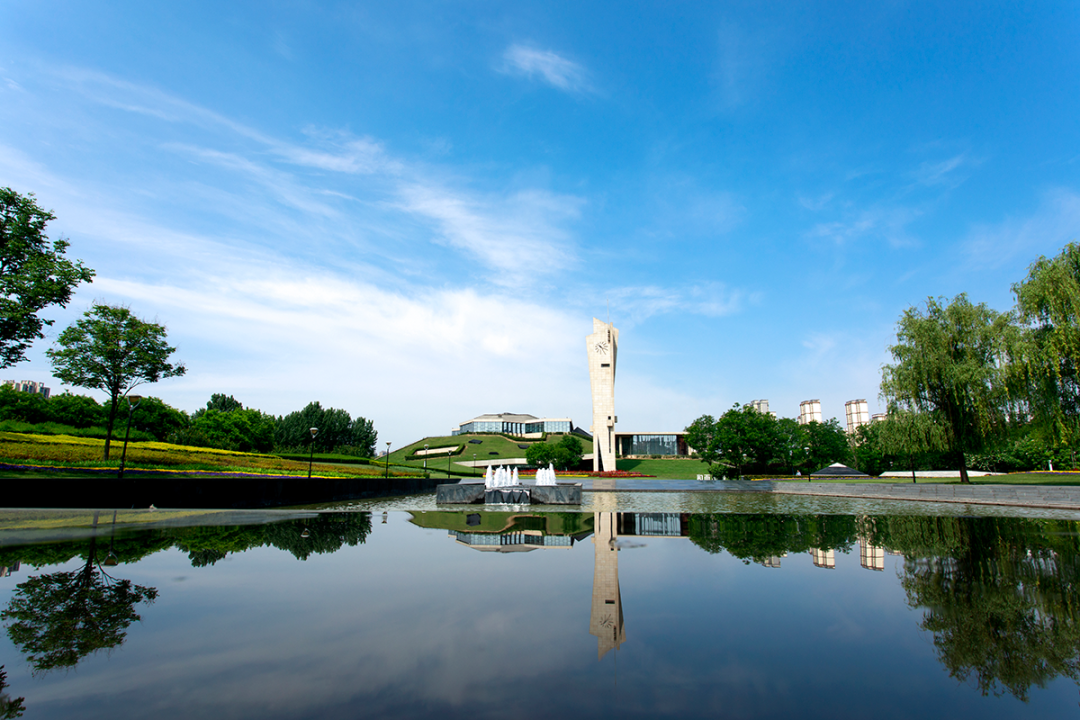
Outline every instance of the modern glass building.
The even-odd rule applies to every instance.
[[[615,433],[617,457],[645,456],[650,455],[677,456],[688,456],[690,450],[685,441],[685,433],[670,432],[666,433]]]
[[[499,414],[486,414],[464,422],[452,430],[452,435],[475,433],[505,433],[510,435],[521,436],[539,435],[543,433],[569,433],[573,431],[573,424],[571,418],[538,418],[529,414],[506,413]]]

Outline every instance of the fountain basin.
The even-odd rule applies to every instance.
[[[436,489],[436,503],[441,504],[532,504],[555,505],[581,505],[581,483],[558,483],[554,485],[515,485],[492,488],[487,488],[483,482],[438,485]]]

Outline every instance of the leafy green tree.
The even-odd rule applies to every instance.
[[[50,420],[50,409],[49,402],[42,394],[19,391],[9,385],[1,385],[0,390],[0,419],[7,420],[14,420],[34,424]]]
[[[130,580],[116,580],[97,568],[93,550],[81,570],[45,574],[33,576],[17,586],[6,609],[0,614],[11,640],[25,655],[36,671],[43,672],[63,667],[72,668],[84,657],[98,650],[116,647],[125,641],[127,627],[140,618],[134,607],[143,602],[154,602],[158,590],[133,584]]]
[[[139,403],[133,414],[132,425],[133,430],[137,429],[148,433],[160,441],[164,441],[173,433],[188,426],[190,421],[186,413],[182,411],[172,407],[160,399],[152,397],[144,397]]]
[[[1023,329],[1018,349],[1014,375],[1027,399],[1032,418],[1039,430],[1055,445],[1074,443],[1080,435],[1080,245],[1072,242],[1063,248],[1060,254],[1052,258],[1041,257],[1031,265],[1027,278],[1013,286],[1019,319]]]
[[[719,446],[716,431],[716,420],[710,415],[702,415],[684,429],[687,444],[701,461],[709,465],[715,464],[719,457]]]
[[[11,366],[21,361],[33,340],[44,337],[42,327],[53,324],[53,320],[39,318],[38,312],[51,305],[66,306],[75,287],[80,283],[92,281],[94,273],[79,261],[73,262],[63,257],[70,243],[61,238],[49,243],[45,231],[46,224],[56,216],[38,206],[32,193],[23,196],[6,186],[0,189],[0,368]]]
[[[225,412],[214,409],[208,409],[191,420],[191,429],[205,438],[209,446],[245,452],[268,452],[274,448],[274,434],[277,423],[276,418],[253,409],[242,409]]]
[[[798,468],[805,466],[808,460],[807,456],[808,438],[805,427],[792,418],[779,418],[776,423],[776,444],[774,452],[774,462],[784,472],[788,472],[794,475]]]
[[[187,370],[182,363],[172,363],[169,359],[175,349],[166,343],[166,328],[162,325],[140,320],[127,307],[96,304],[80,319],[61,333],[54,348],[47,351],[56,377],[69,385],[105,391],[110,397],[106,424],[105,459],[109,457],[111,440],[121,397],[125,397],[138,385],[184,375]]]
[[[565,434],[555,446],[555,457],[554,461],[555,465],[565,470],[574,468],[581,463],[584,453],[583,445],[581,441],[577,436],[570,434]]]
[[[219,393],[211,394],[211,399],[207,402],[206,407],[195,412],[194,415],[197,416],[209,410],[215,410],[221,412],[228,412],[244,409],[242,404],[232,396]]]
[[[912,474],[912,483],[916,482],[916,466],[919,455],[947,448],[947,441],[943,427],[930,416],[924,413],[896,410],[887,415],[886,419],[876,423],[880,446],[886,453],[903,458]]]
[[[337,449],[352,451],[367,457],[374,457],[377,435],[371,422],[359,416],[354,420],[345,409],[324,408],[316,401],[308,404],[305,408],[278,419],[274,440],[275,447],[280,450],[308,448],[311,441],[309,429],[315,426],[319,431],[316,440],[317,447],[328,452]]]
[[[48,401],[50,421],[77,428],[85,428],[99,426],[103,426],[105,421],[105,414],[104,410],[98,401],[92,397],[67,392],[52,396]]]
[[[529,465],[537,467],[545,467],[555,462],[556,456],[556,449],[553,444],[546,442],[536,442],[529,446],[526,451],[526,461]]]
[[[748,404],[741,407],[737,404],[716,421],[714,443],[717,447],[717,463],[724,468],[724,474],[733,469],[737,478],[743,476],[745,471],[752,469],[764,472],[772,460],[777,456],[780,442],[776,418],[769,414],[760,412],[753,406]]]
[[[850,461],[851,455],[851,448],[848,436],[835,417],[825,422],[812,421],[802,426],[805,434],[804,438],[806,442],[806,459],[804,463],[804,469],[809,473],[815,472],[834,463],[846,463]]]
[[[947,303],[930,297],[924,312],[912,307],[905,311],[898,324],[897,343],[889,348],[895,363],[884,367],[881,391],[891,408],[925,414],[942,428],[946,444],[960,470],[962,483],[969,483],[966,454],[982,449],[992,439],[1002,436],[1007,428],[1007,418],[1015,408],[1007,389],[1006,365],[1009,358],[1009,348],[1015,346],[1015,328],[1008,317],[981,304],[973,304],[963,293]]]

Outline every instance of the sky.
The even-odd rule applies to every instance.
[[[381,441],[398,446],[449,429],[481,413],[516,412],[592,424],[585,340],[596,316],[620,329],[615,398],[619,432],[678,431],[697,418],[763,397],[780,417],[796,417],[802,400],[820,399],[824,416],[844,419],[844,402],[864,398],[880,412],[879,382],[903,310],[958,293],[1006,312],[1030,264],[1080,237],[1080,10],[1071,2],[411,2],[78,2],[7,0],[0,7],[0,185],[31,194],[57,217],[47,229],[97,273],[66,306],[44,312],[56,324],[4,378],[44,381],[61,393],[45,354],[61,330],[96,303],[128,305],[138,317],[163,323],[188,374],[140,389],[190,413],[218,392],[277,416],[315,401],[372,419]]]

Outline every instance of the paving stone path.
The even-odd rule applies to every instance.
[[[582,480],[583,491],[590,492],[614,491],[625,492],[742,492],[890,500],[976,504],[1073,510],[1080,510],[1080,487],[1009,485],[912,484],[783,482],[767,481],[721,481],[665,480],[649,478],[587,478]]]

